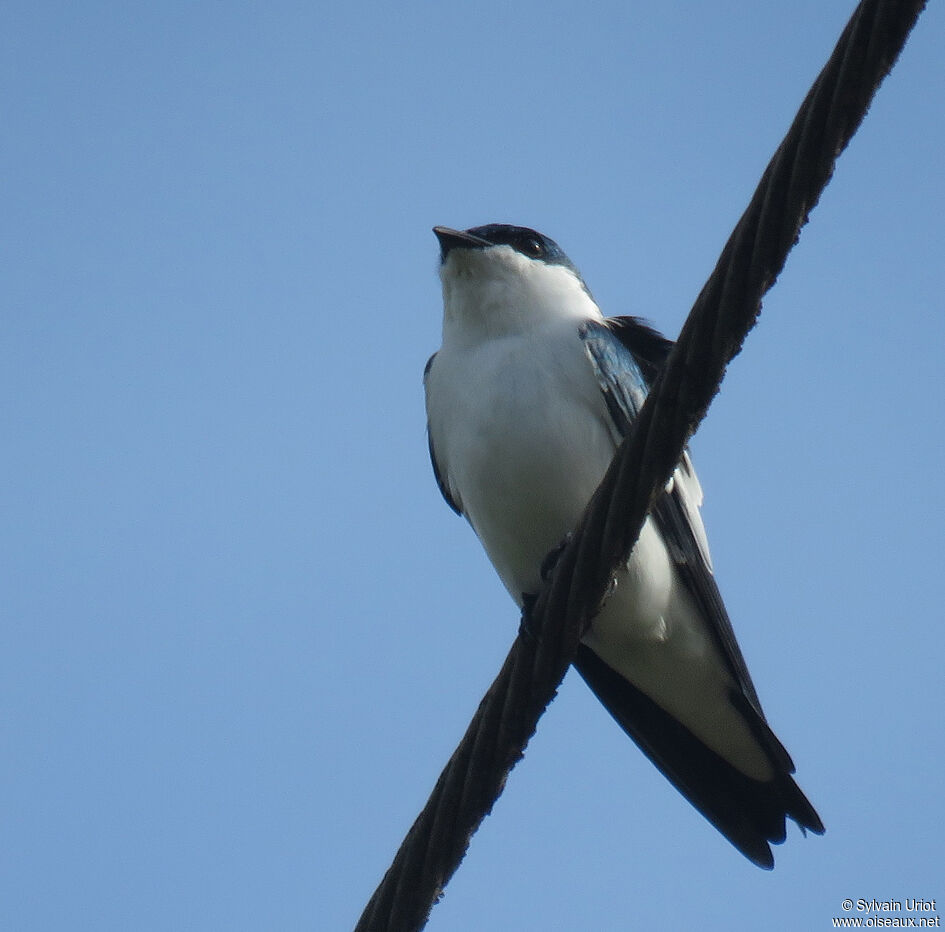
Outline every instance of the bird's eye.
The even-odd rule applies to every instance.
[[[532,258],[541,258],[544,254],[544,248],[542,243],[536,237],[528,237],[521,242],[520,250],[523,254]]]

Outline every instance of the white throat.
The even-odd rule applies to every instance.
[[[580,278],[571,268],[529,259],[506,245],[483,249],[460,249],[452,251],[441,268],[444,305],[444,345],[454,339],[463,343],[476,342],[529,332],[554,323],[603,318]]]

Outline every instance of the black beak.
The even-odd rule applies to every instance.
[[[467,232],[454,230],[446,227],[437,226],[432,229],[439,241],[441,253],[441,261],[445,261],[450,251],[455,248],[481,249],[494,245],[490,241]]]

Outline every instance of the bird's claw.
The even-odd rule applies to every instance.
[[[541,564],[540,569],[540,577],[543,582],[547,582],[551,577],[556,566],[562,554],[572,539],[572,533],[568,532],[564,538],[546,555]]]
[[[518,634],[525,640],[536,644],[540,638],[540,633],[535,626],[532,611],[537,600],[537,594],[522,593],[522,603],[521,616]]]

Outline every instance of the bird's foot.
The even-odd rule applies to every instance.
[[[543,582],[547,582],[551,577],[558,562],[562,554],[572,539],[572,533],[568,532],[564,538],[546,555],[540,567],[540,577]]]
[[[522,593],[522,603],[521,616],[518,634],[521,638],[534,644],[540,640],[540,630],[536,627],[532,612],[537,599],[537,594]]]

